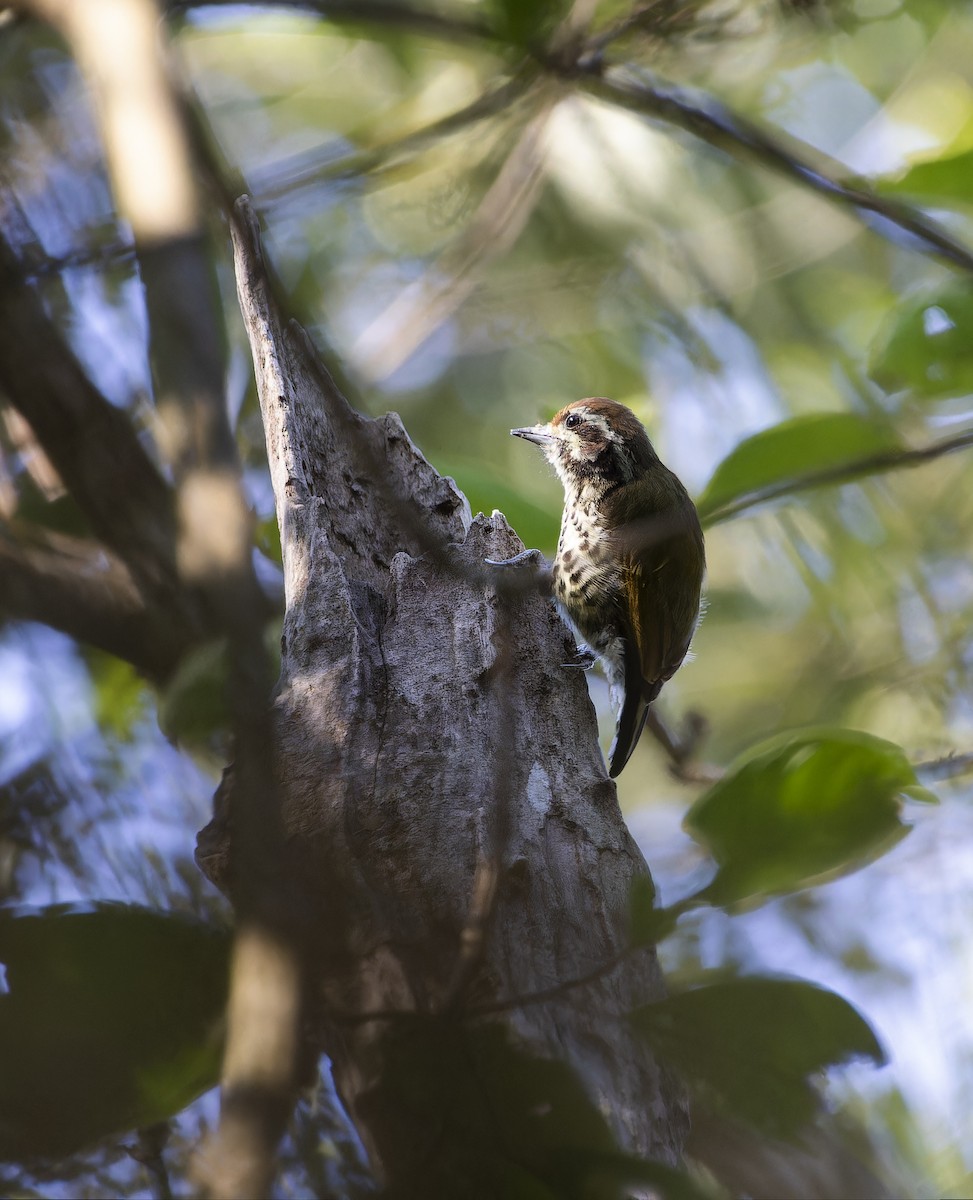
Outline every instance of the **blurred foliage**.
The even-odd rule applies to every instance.
[[[633,901],[634,940],[664,937],[661,957],[680,990],[646,1022],[701,1092],[750,1114],[761,1095],[781,1121],[808,1111],[807,1078],[853,1053],[875,1054],[874,1037],[837,994],[751,976],[760,970],[799,972],[851,997],[877,1026],[894,1064],[883,1072],[845,1074],[828,1091],[878,1149],[894,1191],[963,1195],[973,1174],[973,1094],[969,918],[972,896],[970,790],[944,784],[939,809],[920,812],[908,839],[900,805],[925,775],[915,764],[973,744],[973,495],[968,457],[952,454],[909,471],[854,472],[854,463],[971,430],[971,276],[948,269],[914,237],[691,135],[533,74],[526,53],[549,39],[566,6],[487,0],[436,9],[494,32],[441,38],[404,20],[339,24],[282,7],[187,9],[172,21],[173,46],[216,159],[254,197],[289,305],[345,370],[369,412],[395,407],[429,459],[468,492],[474,510],[500,507],[528,543],[553,550],[562,498],[541,461],[519,453],[507,434],[582,395],[607,394],[631,405],[713,522],[707,532],[709,612],[695,641],[696,658],[665,688],[662,709],[705,713],[708,790],[676,781],[646,738],[620,782],[620,799],[655,871],[664,903],[645,893]],[[603,0],[594,9],[603,54],[629,64],[638,82],[674,84],[782,134],[783,144],[836,177],[925,205],[959,243],[973,243],[973,3],[939,0],[626,4]],[[124,666],[28,626],[0,639],[0,895],[11,901],[113,896],[210,917],[221,907],[192,868],[189,831],[204,820],[212,782],[158,735],[156,697]],[[0,180],[4,220],[49,308],[94,379],[154,448],[146,318],[128,234],[116,219],[85,87],[56,38],[24,20],[0,28]],[[29,435],[0,404],[0,513],[73,534],[84,526]],[[264,555],[279,563],[279,545],[222,228],[214,218],[216,256],[234,341],[229,391]],[[221,655],[204,651],[181,672],[160,707],[179,745],[212,751],[222,737]],[[107,1153],[60,1170],[95,1193],[129,1194],[145,1183],[128,1158]],[[284,1159],[295,1194],[315,1194],[320,1118],[304,1105]],[[204,1117],[194,1109],[176,1129],[167,1159],[181,1171]],[[549,1071],[570,1109],[573,1081],[532,1063],[514,1113]],[[843,483],[803,492],[788,486],[805,475],[842,469]],[[90,1000],[100,973],[93,950],[79,974]],[[719,906],[762,899],[759,912],[731,917]],[[65,1029],[98,1021],[87,999]],[[407,1079],[416,1087],[425,1059],[420,1038]],[[38,978],[74,953],[59,944]],[[676,828],[687,807],[694,844]],[[710,967],[740,975],[711,983]],[[607,726],[604,688],[592,689]]]
[[[885,1057],[868,1024],[847,1002],[835,994],[800,981],[753,977],[706,982],[636,1011],[632,1019],[662,1059],[676,1064],[695,1086],[698,1103],[705,1107],[717,1106],[774,1134],[795,1134],[812,1119],[821,1102],[809,1080],[815,1073],[861,1055],[881,1064]]]
[[[969,352],[973,331],[973,285],[955,282],[906,300],[896,311],[886,337],[879,341],[872,358],[871,373],[875,380],[891,391],[906,389],[929,401],[967,394],[973,389],[973,363]]]
[[[620,1185],[645,1184],[657,1186],[669,1200],[704,1200],[707,1194],[687,1174],[619,1154],[604,1116],[568,1064],[525,1053],[501,1024],[456,1023],[445,1017],[399,1021],[383,1038],[384,1060],[391,1066],[386,1079],[403,1108],[422,1115],[428,1109],[429,1144],[413,1147],[424,1194],[468,1197],[479,1200],[502,1196],[515,1200],[555,1199],[598,1200],[619,1196]],[[484,1122],[494,1129],[500,1152],[488,1158],[483,1155],[481,1133]],[[445,1126],[442,1112],[450,1114]]]
[[[193,754],[214,770],[220,770],[233,755],[228,731],[230,724],[227,693],[230,672],[229,653],[225,640],[206,643],[184,655],[172,677],[158,697],[157,717],[160,728],[172,743]],[[275,663],[274,676],[279,672],[281,620],[268,622],[264,639],[270,660]]]
[[[899,816],[903,796],[932,801],[936,798],[919,786],[914,770],[898,747],[865,734],[844,730],[815,730],[803,733],[781,735],[729,767],[726,776],[695,801],[684,819],[687,829],[706,846],[720,868],[703,894],[710,903],[727,906],[747,899],[805,887],[846,870],[858,868],[886,850],[909,831]]]
[[[187,918],[128,905],[101,904],[88,909],[3,910],[0,914],[0,960],[5,970],[7,994],[0,996],[0,1159],[61,1158],[98,1139],[153,1125],[176,1114],[218,1079],[228,972],[229,934]]]
[[[902,195],[934,205],[942,203],[964,205],[971,204],[970,173],[973,169],[973,150],[965,150],[959,153],[918,162],[903,174],[896,178],[880,181],[881,190],[891,195]]]

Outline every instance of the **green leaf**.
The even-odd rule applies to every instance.
[[[877,188],[882,194],[907,196],[913,199],[934,204],[943,201],[973,204],[973,148],[960,153],[918,163],[897,178],[878,181]]]
[[[630,922],[630,944],[634,947],[649,945],[656,945],[671,933],[675,926],[679,915],[677,911],[656,906],[656,889],[650,876],[643,876],[635,879],[630,890],[629,908]]]
[[[192,746],[204,744],[212,737],[231,726],[227,698],[228,661],[226,640],[205,642],[184,655],[160,698],[159,710],[159,724],[166,736],[176,744]]]
[[[925,291],[898,309],[889,323],[876,340],[871,356],[870,375],[887,391],[910,389],[923,398],[934,399],[965,394],[973,390],[973,354],[969,351],[973,337],[973,287],[969,283],[955,282],[935,290]]]
[[[83,650],[94,692],[94,711],[99,726],[120,740],[130,740],[136,724],[145,712],[148,693],[145,681],[132,665],[113,656],[86,646]]]
[[[910,828],[900,818],[903,795],[922,800],[935,799],[918,785],[914,769],[898,746],[867,734],[844,729],[818,728],[783,735],[754,748],[692,806],[684,822],[689,832],[707,847],[719,866],[718,874],[699,898],[723,905],[794,890],[860,867],[903,838]]]
[[[884,422],[851,413],[821,413],[795,417],[745,439],[718,466],[696,504],[704,524],[720,519],[719,510],[752,493],[828,469],[850,467],[860,460],[878,453],[902,449],[902,445],[894,430]]]
[[[282,566],[282,552],[278,522],[274,514],[257,522],[255,530],[255,542],[259,550],[272,562],[278,566]]]
[[[182,748],[200,752],[216,750],[219,758],[224,756],[225,740],[231,726],[228,687],[230,668],[226,638],[203,643],[185,654],[161,694],[158,709],[159,726],[167,737]],[[264,626],[263,638],[270,662],[279,666],[282,623],[279,618],[272,618]]]
[[[83,910],[62,905],[38,910],[0,910],[0,961],[6,968],[6,994],[0,994],[0,1158],[19,1160],[67,1156],[100,1139],[170,1118],[218,1080],[230,934],[187,917],[121,904],[100,904]]]
[[[639,1009],[632,1017],[657,1054],[673,1065],[696,1090],[699,1098],[776,1134],[792,1132],[814,1115],[817,1101],[809,1076],[857,1057],[869,1057],[877,1064],[884,1062],[884,1053],[868,1023],[846,1000],[829,991],[799,980],[752,977],[719,981],[676,994]]]
[[[634,878],[630,891],[629,899],[630,915],[630,940],[633,946],[652,944],[657,910],[655,905],[657,893],[652,877],[647,875]]]

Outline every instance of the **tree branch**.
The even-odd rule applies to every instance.
[[[313,966],[313,1035],[332,1058],[334,1078],[377,1167],[400,1195],[468,1194],[455,1172],[467,1152],[479,1163],[512,1153],[497,1122],[476,1116],[517,1102],[514,1060],[559,1064],[627,1149],[674,1162],[684,1126],[680,1094],[625,1021],[604,1021],[661,993],[657,964],[649,950],[600,975],[602,965],[627,948],[630,888],[645,867],[624,826],[597,742],[596,724],[583,679],[564,670],[566,631],[550,605],[531,589],[500,596],[482,560],[506,558],[521,546],[499,515],[471,523],[463,497],[419,455],[395,415],[370,422],[351,410],[298,328],[279,314],[262,263],[252,217],[244,205],[234,232],[239,290],[254,356],[281,533],[287,600],[276,716],[288,879],[301,891]],[[233,788],[223,786],[214,823],[200,835],[201,864],[233,871],[238,849]],[[550,1003],[488,1009],[492,1023],[470,1015],[504,997],[536,994],[558,988]],[[585,990],[560,986],[597,968],[599,975]],[[381,1012],[414,1014],[414,1019],[386,1023],[366,1017]]]
[[[925,249],[964,271],[973,272],[973,252],[936,223],[907,204],[879,196],[864,186],[844,184],[811,160],[823,158],[805,144],[780,132],[772,133],[737,114],[713,98],[694,91],[693,97],[670,85],[643,83],[629,67],[606,67],[602,56],[605,34],[593,36],[566,55],[563,47],[534,48],[531,52],[543,68],[566,81],[578,81],[591,94],[678,127],[743,161],[756,161],[856,211],[860,217],[878,218],[870,223],[886,239],[900,232],[909,247]],[[290,7],[316,13],[331,21],[385,25],[465,43],[501,44],[501,35],[484,22],[417,11],[408,7],[368,0],[296,0]],[[167,0],[168,11],[227,4],[232,0],[201,0],[196,4]],[[652,5],[632,15],[634,21],[651,10]]]
[[[298,933],[301,909],[286,884],[270,713],[271,672],[262,634],[268,611],[252,565],[253,520],[244,496],[224,397],[225,337],[214,271],[209,260],[194,179],[190,136],[158,42],[158,6],[151,0],[22,0],[23,5],[57,26],[65,36],[95,98],[106,159],[119,213],[132,226],[149,314],[151,354],[165,454],[175,477],[175,522],[166,528],[181,596],[197,599],[209,631],[228,637],[230,670],[227,696],[236,748],[235,811],[239,875],[231,888],[239,921],[232,968],[219,1133],[198,1160],[202,1182],[214,1198],[267,1194],[274,1176],[276,1148],[296,1099],[300,1014],[304,999]]]
[[[124,560],[147,595],[173,596],[175,585],[175,516],[171,491],[137,437],[125,412],[113,406],[94,386],[46,314],[36,289],[24,285],[18,257],[0,226],[0,384],[11,403],[26,420],[66,486],[88,520],[95,536]]]
[[[128,661],[156,682],[162,681],[188,646],[187,629],[178,621],[165,620],[165,613],[148,608],[123,560],[95,542],[18,524],[14,527],[0,526],[0,608],[8,617],[41,622]]]
[[[576,71],[588,93],[633,111],[660,119],[689,133],[743,161],[755,161],[789,177],[811,189],[856,210],[859,216],[874,215],[880,222],[870,222],[880,235],[891,239],[897,230],[909,236],[900,240],[913,249],[925,249],[964,271],[973,272],[973,252],[939,225],[904,203],[881,197],[863,187],[845,185],[811,162],[814,151],[807,145],[779,131],[774,135],[728,109],[711,97],[693,93],[693,98],[671,86],[643,84],[630,69],[615,68],[606,75],[598,58],[580,64]]]

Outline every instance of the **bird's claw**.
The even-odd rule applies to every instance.
[[[522,566],[528,564],[541,566],[545,565],[543,557],[538,549],[526,549],[509,559],[505,560],[496,560],[485,557],[484,562],[488,565],[498,567],[505,567]]]
[[[562,663],[562,667],[582,670],[586,671],[592,669],[595,665],[597,661],[597,657],[591,650],[586,647],[578,647],[574,661]]]
[[[538,549],[526,549],[510,559],[504,560],[484,559],[485,564],[494,568],[502,568],[493,579],[494,586],[503,590],[511,589],[517,592],[536,591],[543,596],[550,597],[552,590],[552,574],[551,567]]]

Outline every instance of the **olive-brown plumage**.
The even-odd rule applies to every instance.
[[[510,431],[541,446],[564,485],[565,502],[558,548],[551,570],[555,601],[584,642],[602,659],[619,716],[615,739],[610,754],[610,776],[617,776],[628,760],[644,726],[649,705],[685,659],[699,617],[704,561],[703,537],[694,504],[678,478],[660,461],[639,421],[627,407],[605,398],[590,398],[567,405],[548,424]]]

